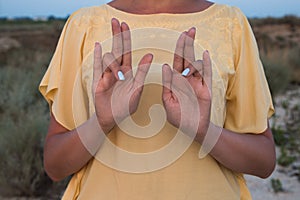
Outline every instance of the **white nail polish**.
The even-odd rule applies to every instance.
[[[187,76],[189,74],[190,70],[191,69],[187,68],[182,72],[182,76]]]
[[[118,71],[118,77],[120,81],[121,79],[121,81],[125,80],[124,73],[123,75],[122,71]]]

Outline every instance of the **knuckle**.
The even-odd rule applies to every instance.
[[[103,59],[107,59],[106,60],[110,57],[111,57],[111,53],[107,52],[103,55]]]
[[[177,55],[176,54],[174,58],[175,62],[181,62],[183,58],[181,56]]]
[[[142,75],[146,75],[148,71],[148,67],[147,69],[148,64],[143,64],[138,67],[138,71],[136,71]]]

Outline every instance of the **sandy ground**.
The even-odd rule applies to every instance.
[[[300,200],[300,183],[294,175],[294,177],[290,177],[284,173],[280,172],[280,166],[277,166],[276,169],[270,177],[266,179],[262,179],[260,178],[248,175],[245,175],[245,177],[253,198],[253,200]],[[284,191],[285,192],[274,193],[271,185],[271,181],[272,177],[274,179],[278,179],[281,181]]]
[[[300,200],[300,181],[298,181],[296,176],[292,177],[288,175],[287,168],[282,167],[277,165],[273,173],[269,178],[265,179],[261,179],[253,176],[245,175],[247,182],[253,198],[253,200]],[[287,120],[288,115],[287,110],[282,108],[282,102],[287,101],[289,102],[289,107],[292,108],[296,105],[300,105],[300,89],[299,87],[295,89],[287,92],[286,93],[275,98],[276,104],[276,126],[279,126],[284,129],[285,125],[284,121]],[[274,193],[271,184],[271,179],[278,179],[281,181],[284,191],[285,192]],[[279,150],[277,146],[277,157],[279,157]],[[274,122],[274,117],[271,121],[271,126]]]
[[[279,166],[275,167],[277,168],[274,172],[269,178],[265,179],[263,179],[256,177],[248,175],[245,175],[245,177],[253,198],[253,200],[300,200],[300,183],[297,179],[296,177],[290,177],[283,173],[279,172],[280,171],[280,167]],[[283,186],[284,192],[274,193],[271,186],[271,179],[273,178],[277,178],[281,180]],[[44,200],[46,199],[36,198],[6,198],[0,197],[0,200]]]

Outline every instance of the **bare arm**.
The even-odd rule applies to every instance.
[[[242,173],[254,175],[263,178],[267,178],[273,171],[276,163],[275,148],[273,137],[269,126],[263,133],[259,134],[241,134],[230,131],[226,129],[223,129],[217,142],[210,153],[215,159],[228,168],[234,171]],[[214,130],[218,131],[219,127]]]
[[[45,140],[44,151],[44,166],[47,173],[49,177],[55,181],[58,181],[80,170],[93,156],[91,151],[95,151],[101,145],[104,138],[98,131],[100,129],[92,129],[96,127],[98,122],[96,116],[93,117],[76,129],[70,131],[65,128],[57,122],[53,115],[51,115],[48,133]],[[81,134],[88,133],[90,140],[94,142],[89,148],[85,145],[80,137],[80,132]]]

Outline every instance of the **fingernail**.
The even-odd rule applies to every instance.
[[[112,18],[111,21],[112,24],[114,21],[119,24],[120,23],[118,19],[116,18]]]
[[[187,68],[182,72],[182,76],[187,76],[189,74],[190,70],[191,69]]]
[[[121,22],[121,26],[126,26],[127,27],[128,26],[127,23],[123,22]]]
[[[100,44],[97,40],[97,42],[95,42],[95,46],[99,45]]]
[[[195,27],[191,27],[189,31],[193,31],[191,30],[196,31],[196,28]]]
[[[209,55],[209,51],[207,50],[204,51]]]
[[[149,58],[153,59],[153,57],[154,57],[152,53],[147,54],[149,55]]]
[[[125,80],[124,73],[123,75],[122,71],[118,71],[118,77],[120,81],[121,79],[121,81]]]

